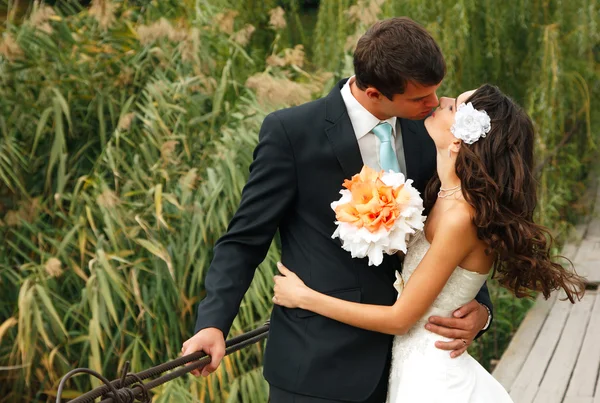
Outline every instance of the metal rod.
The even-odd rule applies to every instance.
[[[164,383],[186,374],[196,369],[200,369],[210,363],[211,357],[203,352],[195,352],[137,373],[125,376],[102,385],[70,401],[70,403],[93,403],[98,397],[106,397],[100,403],[133,403],[136,397],[143,396],[149,390]],[[268,320],[263,326],[230,339],[226,343],[226,356],[247,346],[267,338],[269,330]],[[64,376],[59,385],[59,391],[57,395],[56,403],[61,403],[61,395],[67,380],[72,376],[78,373],[85,372],[98,377],[102,375],[82,369],[78,369],[70,372]],[[144,384],[141,381],[189,363],[194,361],[198,361]],[[138,382],[132,389],[127,387]]]

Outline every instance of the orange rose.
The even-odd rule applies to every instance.
[[[364,166],[360,173],[345,181],[343,186],[349,190],[352,196],[350,202],[339,206],[335,209],[337,221],[350,223],[359,228],[364,227],[371,232],[376,232],[383,227],[388,231],[393,227],[401,212],[400,206],[396,200],[399,195],[406,195],[403,200],[411,195],[401,186],[396,189],[386,185],[381,179],[382,174],[377,172],[366,166]]]
[[[378,172],[369,167],[364,165],[360,173],[353,176],[350,180],[346,179],[343,184],[343,187],[348,188],[346,189],[351,190],[352,186],[357,183],[366,183],[374,181],[376,179],[381,177],[382,172]]]
[[[362,227],[362,222],[359,217],[358,213],[354,207],[350,202],[346,204],[340,205],[335,209],[337,221],[351,223],[356,226],[360,228]]]

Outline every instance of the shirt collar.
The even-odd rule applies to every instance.
[[[373,128],[382,122],[388,122],[392,127],[392,134],[395,138],[396,132],[396,123],[397,117],[392,117],[386,120],[381,121],[360,104],[353,95],[350,88],[350,84],[355,81],[355,76],[350,77],[341,90],[341,94],[354,130],[357,139],[360,139],[372,131]]]

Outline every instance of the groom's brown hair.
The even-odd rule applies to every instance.
[[[436,85],[442,81],[446,72],[445,60],[439,47],[431,35],[419,24],[407,17],[395,17],[376,22],[359,40],[354,55],[354,67],[357,85],[359,89],[364,90],[371,85],[385,96],[391,100],[394,94],[404,94],[408,80],[424,86]]]

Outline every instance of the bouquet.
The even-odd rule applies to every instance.
[[[363,258],[368,256],[369,260],[368,264],[378,266],[383,260],[383,253],[394,254],[399,251],[406,253],[407,242],[411,234],[423,229],[425,218],[422,214],[423,210],[423,201],[419,193],[412,185],[413,180],[405,180],[403,173],[387,172],[378,172],[365,165],[359,174],[354,175],[350,180],[345,180],[343,184],[344,189],[340,190],[341,198],[330,205],[336,214],[336,229],[331,238],[340,238],[343,249],[350,252],[353,258]]]

